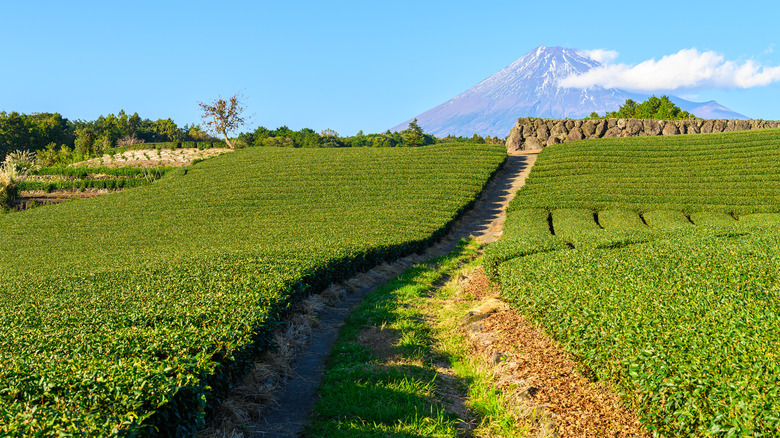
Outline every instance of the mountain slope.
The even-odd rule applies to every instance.
[[[585,72],[602,64],[581,55],[576,49],[539,46],[497,73],[450,100],[417,116],[419,125],[427,132],[440,137],[448,135],[470,136],[475,133],[501,137],[506,136],[518,117],[575,118],[585,117],[594,111],[601,114],[605,112],[615,110],[629,98],[643,101],[647,96],[616,89],[608,89],[597,87],[586,89],[560,88],[557,81],[571,75]],[[700,117],[747,118],[713,102],[696,103],[673,97],[674,101],[684,109]],[[407,128],[409,120],[391,129],[396,132]]]

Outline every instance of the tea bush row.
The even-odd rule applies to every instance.
[[[564,208],[603,210],[608,209],[632,210],[641,212],[660,209],[690,212],[697,211],[717,211],[725,213],[742,214],[780,211],[780,129],[728,133],[669,137],[618,138],[579,142],[574,145],[563,144],[546,148],[534,167],[525,185],[509,208],[542,208],[550,210]]]
[[[59,190],[88,189],[88,188],[101,189],[108,189],[131,188],[149,184],[152,182],[145,178],[109,178],[107,179],[84,179],[57,181],[45,181],[23,180],[18,183],[19,190],[26,191],[38,191],[51,192]]]
[[[151,171],[163,174],[175,168],[173,167],[162,166],[149,169],[150,168],[134,167],[130,166],[112,167],[100,166],[102,167],[75,166],[59,166],[57,167],[44,167],[36,170],[31,174],[38,175],[56,175],[84,179],[91,175],[107,175],[121,177],[142,177],[146,175]]]
[[[664,436],[775,436],[780,430],[780,383],[780,335],[777,328],[780,323],[780,229],[777,224],[762,227],[741,226],[697,227],[696,231],[681,230],[676,235],[616,248],[581,248],[530,254],[500,265],[502,295],[518,309],[540,323],[585,365],[596,379],[613,382],[636,409],[649,430]]]

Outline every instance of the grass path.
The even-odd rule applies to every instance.
[[[479,245],[472,241],[463,244],[450,253],[410,268],[369,295],[347,319],[331,354],[312,423],[307,429],[306,437],[449,437],[466,436],[476,433],[507,437],[524,436],[528,430],[522,421],[533,414],[494,387],[487,373],[481,372],[472,359],[468,341],[464,332],[457,333],[461,321],[459,315],[466,312],[467,301],[456,281],[446,281],[450,276],[469,268],[462,266],[474,261],[478,254]]]

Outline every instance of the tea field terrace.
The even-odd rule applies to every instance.
[[[592,378],[610,382],[639,413],[647,430],[662,436],[776,436],[780,428],[780,367],[777,355],[780,348],[780,202],[780,130],[670,137],[602,139],[548,147],[540,154],[526,184],[509,207],[504,237],[485,251],[485,270],[501,284],[503,298],[541,325],[572,352]]]
[[[79,200],[0,216],[0,258],[14,262],[0,274],[0,354],[0,435],[22,436],[55,434],[108,435],[191,434],[203,424],[206,413],[219,400],[232,377],[241,374],[255,352],[268,346],[268,335],[298,298],[375,264],[419,250],[438,237],[471,204],[506,157],[503,146],[461,145],[384,149],[297,149],[251,148],[220,156],[187,168],[171,171],[154,184],[87,200]]]

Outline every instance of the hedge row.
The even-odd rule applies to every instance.
[[[81,189],[117,189],[138,187],[152,183],[151,179],[141,178],[117,178],[115,179],[82,179],[46,182],[47,181],[40,181],[22,180],[17,185],[19,190],[26,191],[41,191],[49,193],[55,191]]]

